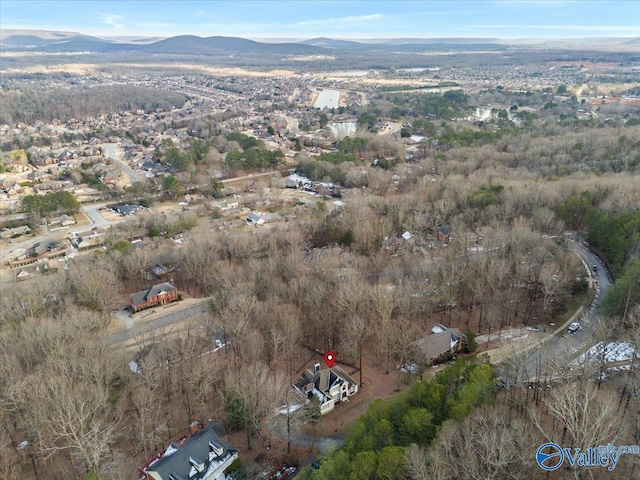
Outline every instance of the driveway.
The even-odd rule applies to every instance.
[[[162,328],[207,312],[209,299],[198,299],[186,304],[182,305],[178,302],[163,306],[159,306],[139,312],[130,317],[123,311],[112,312],[114,316],[123,322],[124,329],[113,333],[108,337],[107,342],[110,345],[117,345],[154,330]]]
[[[291,444],[296,446],[307,447],[314,445],[320,452],[325,453],[344,444],[344,439],[341,435],[329,436],[315,436],[315,438],[299,431],[296,425],[291,425]],[[272,433],[286,443],[287,441],[287,434],[286,415],[278,414],[266,423]]]

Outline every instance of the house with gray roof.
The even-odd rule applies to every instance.
[[[308,400],[312,399],[315,396],[320,401],[320,410],[323,415],[331,411],[337,403],[348,401],[348,397],[355,395],[358,391],[359,383],[347,374],[343,369],[338,366],[322,370],[320,368],[320,364],[315,364],[313,372],[307,369],[302,374],[300,379],[294,384],[294,388]]]
[[[447,328],[437,323],[432,329],[432,334],[415,341],[410,344],[412,355],[417,362],[429,364],[435,362],[439,357],[448,353],[452,354],[462,350],[465,337],[458,328]]]
[[[26,225],[13,228],[5,228],[0,230],[0,238],[13,238],[30,233],[31,229]]]
[[[131,294],[131,304],[134,312],[157,305],[164,305],[178,300],[178,290],[174,286],[167,282],[164,282],[135,293]]]
[[[187,439],[182,446],[175,444],[170,445],[160,459],[152,462],[143,470],[147,480],[225,480],[225,472],[238,457],[238,450],[222,439],[227,437],[227,433],[219,423],[210,423],[205,427],[200,429]]]
[[[246,221],[248,225],[252,225],[259,226],[265,223],[265,221],[263,217],[259,214],[254,212],[250,212],[247,217]]]

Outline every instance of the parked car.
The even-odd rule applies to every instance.
[[[579,323],[577,322],[572,322],[568,328],[568,333],[571,334],[572,334],[578,331],[581,327]]]

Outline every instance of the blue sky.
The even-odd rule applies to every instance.
[[[74,0],[0,0],[0,28],[40,29],[72,31],[101,36],[170,36],[184,34],[206,36],[221,35],[251,38],[309,38],[321,36],[340,38],[439,37],[555,38],[607,36],[640,36],[640,0],[540,0],[392,1],[388,0],[348,1],[317,1],[297,0],[281,1],[257,0],[216,1],[200,0],[166,1],[148,0]]]

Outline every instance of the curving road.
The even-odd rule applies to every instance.
[[[490,353],[491,358],[494,363],[500,363],[504,369],[508,365],[513,367],[518,357],[525,363],[521,367],[520,377],[530,381],[539,381],[546,376],[548,382],[559,374],[553,372],[561,371],[583,352],[598,342],[596,335],[598,327],[596,321],[602,313],[601,308],[602,301],[612,284],[612,279],[604,264],[599,257],[583,245],[573,241],[568,240],[568,249],[575,252],[581,259],[590,278],[597,281],[594,296],[590,303],[579,308],[573,316],[551,334],[524,345],[502,347]],[[571,322],[580,322],[581,330],[573,334],[567,334],[567,328]],[[596,270],[592,269],[595,264]]]
[[[115,164],[121,168],[130,179],[131,183],[139,182],[145,179],[137,174],[124,162],[120,159],[120,155],[117,154],[115,148],[113,144],[104,144],[100,145],[105,153],[105,157],[111,160]]]

